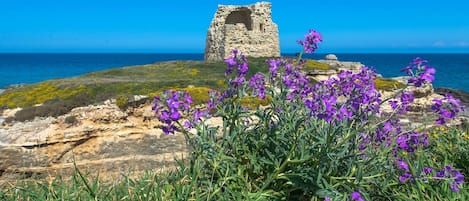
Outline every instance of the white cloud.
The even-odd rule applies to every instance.
[[[458,41],[455,45],[455,46],[462,47],[469,47],[469,42],[463,41],[459,42]]]
[[[437,41],[433,43],[432,46],[437,47],[446,47],[447,45],[445,42],[441,41]]]

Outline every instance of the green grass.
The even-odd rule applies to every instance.
[[[405,84],[402,83],[396,80],[391,79],[387,78],[377,78],[374,80],[376,88],[381,91],[390,91],[398,89],[401,89],[405,87]]]
[[[133,95],[142,95],[153,96],[170,89],[177,90],[187,90],[190,94],[194,96],[195,103],[202,103],[208,100],[208,95],[203,95],[212,89],[220,89],[224,87],[224,73],[226,69],[226,65],[223,61],[217,62],[187,61],[175,61],[173,62],[163,62],[152,64],[119,68],[102,71],[94,72],[71,78],[50,80],[34,84],[26,85],[12,89],[6,91],[0,95],[0,108],[12,108],[21,107],[26,109],[15,120],[22,121],[33,119],[36,116],[56,116],[64,114],[73,108],[90,104],[98,103],[111,98],[122,97],[129,97]],[[268,58],[248,58],[249,64],[249,70],[248,77],[257,72],[268,72],[269,65],[264,61]],[[44,104],[41,108],[37,109],[37,104]],[[87,97],[87,101],[82,101],[83,97]]]
[[[51,80],[35,84],[26,85],[6,91],[0,95],[0,107],[12,108],[32,106],[53,100],[64,100],[69,99],[78,94],[85,93],[93,97],[98,101],[120,96],[131,95],[151,95],[165,90],[185,88],[191,85],[201,87],[206,87],[214,89],[219,89],[224,79],[224,73],[226,69],[226,64],[222,62],[180,61],[173,62],[164,62],[146,65],[120,68],[89,73],[84,75],[71,78]],[[268,66],[265,62],[265,58],[249,58],[249,62],[250,70],[248,76],[258,72],[268,72]]]
[[[330,70],[330,66],[327,64],[322,63],[312,60],[308,59],[305,64],[304,67],[305,70]]]

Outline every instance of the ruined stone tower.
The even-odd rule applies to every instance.
[[[223,59],[230,56],[233,49],[237,49],[246,56],[259,57],[280,57],[280,52],[278,34],[278,26],[272,21],[271,12],[271,3],[267,2],[261,2],[250,5],[239,6],[229,5],[219,5],[207,33],[205,52],[204,60],[214,61]]]

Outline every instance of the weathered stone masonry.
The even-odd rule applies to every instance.
[[[259,57],[280,57],[280,52],[278,35],[278,26],[272,21],[271,12],[271,3],[267,2],[260,2],[255,4],[242,6],[226,5],[219,5],[207,33],[205,52],[205,60],[214,61],[223,59],[230,56],[232,50],[236,48],[246,56]]]

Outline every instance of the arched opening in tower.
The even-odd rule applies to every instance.
[[[236,25],[234,24],[242,23],[244,24],[247,30],[252,30],[252,26],[251,11],[248,9],[246,8],[242,9],[244,8],[240,9],[241,10],[231,12],[227,17],[225,21],[225,24],[231,24]]]

